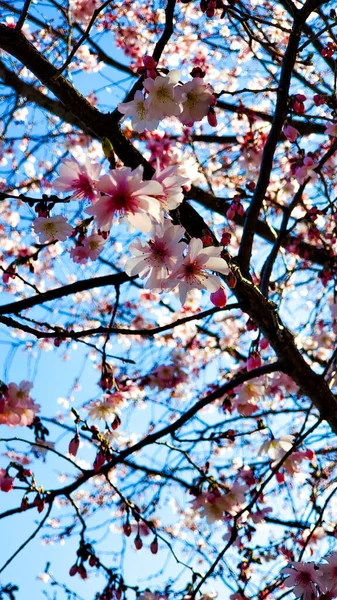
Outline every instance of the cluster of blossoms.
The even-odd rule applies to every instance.
[[[134,130],[140,133],[147,129],[156,129],[160,121],[166,117],[176,116],[185,126],[190,126],[207,116],[210,126],[216,126],[216,121],[214,109],[217,100],[210,86],[205,84],[202,79],[203,74],[198,70],[192,80],[184,84],[179,84],[179,71],[173,69],[164,76],[156,71],[157,63],[150,57],[146,56],[143,60],[147,76],[143,82],[144,94],[141,90],[136,91],[133,101],[118,104],[118,110],[126,116],[132,117]]]
[[[22,381],[19,386],[14,383],[11,383],[7,386],[3,384],[1,385],[0,394],[0,424],[5,424],[11,427],[18,426],[24,426],[31,425],[36,415],[40,410],[40,406],[34,403],[34,402],[30,396],[30,391],[33,386],[32,382]]]
[[[217,275],[206,272],[210,270],[227,275],[229,271],[227,263],[221,256],[222,247],[211,247],[204,248],[201,239],[192,238],[184,255],[186,244],[180,241],[184,230],[179,226],[175,226],[167,219],[162,226],[156,228],[150,241],[146,244],[137,239],[129,250],[136,256],[125,264],[125,270],[131,276],[138,274],[142,277],[148,277],[146,284],[147,287],[161,291],[170,290],[178,286],[181,303],[185,303],[189,291],[193,289],[206,289],[211,292],[217,292],[221,286],[221,281]]]
[[[99,177],[101,166],[96,164],[81,165],[75,160],[66,160],[60,168],[60,175],[54,182],[55,189],[71,193],[72,197],[79,199],[88,199],[92,203],[85,211],[93,217],[99,232],[88,235],[81,230],[75,247],[70,251],[74,262],[83,264],[89,259],[96,260],[103,249],[105,241],[112,226],[114,219],[119,218],[144,233],[151,232],[151,238],[146,244],[137,238],[129,248],[134,257],[125,264],[125,271],[131,276],[139,275],[143,278],[147,278],[146,286],[157,291],[171,290],[178,286],[181,303],[185,303],[189,291],[193,289],[205,289],[215,294],[221,287],[221,279],[208,271],[214,271],[227,275],[229,271],[227,263],[221,256],[221,247],[208,246],[204,248],[201,239],[191,239],[189,245],[183,240],[185,233],[183,227],[173,224],[165,213],[178,207],[184,199],[182,187],[190,181],[181,175],[177,166],[170,166],[161,171],[158,165],[151,180],[143,180],[143,167],[139,166],[134,171],[127,167],[111,169],[108,174]],[[64,240],[77,235],[77,230],[72,228],[63,216],[39,216],[34,222],[34,231],[39,234],[41,244],[53,240]]]
[[[201,516],[205,517],[208,523],[213,523],[218,520],[223,520],[225,516],[225,512],[233,516],[243,508],[245,500],[245,493],[248,489],[247,485],[235,482],[231,488],[225,493],[221,493],[220,489],[213,489],[199,494],[191,503],[193,509],[201,511]]]
[[[317,598],[326,600],[330,600],[337,597],[337,552],[335,552],[325,558],[325,563],[321,564],[298,562],[290,562],[292,563],[281,571],[288,576],[284,583],[288,587],[293,587],[293,593],[302,600],[313,600]]]

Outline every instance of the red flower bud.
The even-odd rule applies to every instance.
[[[1,491],[6,492],[12,491],[13,487],[14,478],[13,478],[6,476],[1,479],[0,486]]]
[[[158,550],[158,541],[157,537],[155,537],[150,546],[150,550],[152,554],[157,554]]]
[[[80,442],[79,436],[77,433],[74,438],[70,441],[68,449],[69,455],[70,453],[71,455],[76,457]]]
[[[76,564],[75,564],[70,568],[69,573],[70,577],[75,576],[78,571],[78,568]]]
[[[138,533],[134,541],[134,544],[136,549],[139,550],[142,548],[143,544],[143,543]]]
[[[123,531],[126,536],[129,537],[131,534],[132,529],[130,524],[131,523],[127,522],[123,525]]]

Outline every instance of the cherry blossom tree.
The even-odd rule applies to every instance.
[[[1,461],[0,474],[1,522],[31,516],[33,533],[23,540],[17,533],[16,548],[0,566],[0,598],[16,600],[19,582],[6,580],[7,566],[20,563],[21,552],[38,537],[46,545],[76,543],[63,579],[56,577],[50,560],[41,574],[41,595],[78,599],[81,580],[95,581],[95,600],[276,600],[290,596],[304,600],[337,598],[336,492],[337,376],[335,338],[337,330],[337,178],[337,15],[332,1],[318,0],[179,0],[104,0],[0,1],[0,73],[1,95],[0,196],[1,275],[0,340],[20,356],[20,367],[4,369],[0,386]],[[81,390],[84,368],[61,399],[51,390],[52,408],[36,390],[35,379],[49,376],[39,370],[39,357],[49,351],[62,384],[62,364],[77,374],[81,360],[96,392]],[[58,477],[52,469],[44,482],[42,466],[58,462]],[[127,567],[140,556],[142,574]],[[37,365],[27,377],[27,364]]]

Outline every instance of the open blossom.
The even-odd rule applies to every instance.
[[[79,199],[87,198],[89,200],[93,202],[98,196],[95,188],[101,169],[101,165],[97,163],[92,163],[88,158],[85,165],[80,164],[74,159],[65,159],[59,170],[59,176],[54,180],[53,185],[54,189],[58,191],[72,192],[72,197]]]
[[[152,181],[158,181],[162,186],[163,190],[163,194],[157,197],[158,199],[166,210],[172,210],[176,208],[180,205],[184,198],[182,190],[182,186],[190,183],[190,180],[186,177],[182,176],[179,171],[179,166],[173,165],[161,171],[160,170],[158,160],[156,171],[152,178]]]
[[[98,5],[97,0],[71,0],[70,5],[71,9],[71,13],[74,21],[81,23],[86,24],[87,22],[92,16],[94,12]]]
[[[125,266],[125,270],[128,275],[133,276],[138,274],[142,278],[148,277],[145,286],[151,289],[160,289],[163,281],[169,276],[176,265],[183,257],[183,252],[186,244],[180,241],[184,235],[185,231],[183,227],[173,225],[170,220],[165,219],[163,224],[155,224],[152,230],[153,234],[149,242],[144,243],[137,239],[130,245],[130,251],[134,254],[134,258],[129,259]]]
[[[332,553],[332,554],[325,558],[327,564],[321,564],[316,574],[318,579],[321,590],[325,592],[329,592],[333,597],[337,597],[337,552]]]
[[[98,256],[102,251],[105,244],[105,241],[101,235],[97,234],[93,234],[87,237],[82,240],[81,244],[73,248],[70,253],[72,258],[75,263],[83,264],[87,262],[89,258],[92,260],[97,260]]]
[[[183,110],[179,117],[180,121],[184,124],[190,126],[196,121],[199,121],[207,115],[209,107],[215,104],[216,100],[209,86],[206,85],[201,78],[196,77],[190,81],[176,88],[175,93],[176,98],[182,105]]]
[[[191,503],[193,508],[201,511],[201,516],[205,517],[208,523],[212,523],[218,520],[223,520],[225,512],[234,515],[244,506],[245,498],[245,493],[248,489],[247,485],[235,482],[232,487],[228,492],[223,494],[218,490],[204,492],[195,498]]]
[[[263,397],[265,390],[263,383],[258,378],[254,378],[254,382],[250,381],[245,382],[234,389],[236,396],[232,401],[233,408],[236,408],[239,413],[245,416],[249,416],[255,412],[258,408],[258,401]]]
[[[0,424],[5,424],[11,427],[18,426],[26,426],[32,423],[36,414],[40,411],[40,406],[34,403],[29,394],[33,384],[27,381],[22,381],[19,386],[14,383],[10,383],[5,389],[0,397]]]
[[[111,170],[108,175],[101,177],[96,187],[103,195],[97,202],[90,207],[86,209],[87,213],[93,215],[96,221],[97,227],[103,231],[109,231],[113,220],[116,216],[125,217],[131,225],[143,232],[147,232],[151,229],[153,220],[159,222],[161,219],[161,208],[156,196],[163,194],[163,188],[157,181],[142,181],[143,167],[139,166],[133,171],[128,167],[124,167]]]
[[[123,114],[127,117],[132,117],[132,126],[135,131],[142,133],[145,129],[152,130],[156,129],[159,123],[159,119],[154,119],[149,116],[148,110],[145,104],[145,100],[144,96],[140,90],[136,91],[133,101],[118,104],[118,108],[119,112]]]
[[[333,137],[337,137],[337,122],[333,122],[328,124],[324,132],[324,133]]]
[[[211,246],[204,248],[201,240],[196,238],[192,238],[188,247],[187,253],[181,265],[178,265],[171,275],[172,284],[167,280],[167,287],[179,286],[179,292],[181,303],[184,304],[189,291],[196,288],[201,289],[206,289],[213,293],[221,287],[221,281],[218,276],[205,272],[206,270],[210,270],[225,274],[229,272],[228,266],[225,260],[221,258],[221,247],[215,247]]]
[[[290,567],[282,569],[281,573],[286,574],[288,576],[284,583],[288,587],[294,587],[293,591],[296,596],[302,600],[313,600],[318,597],[318,591],[315,586],[318,582],[318,578],[314,563],[310,563],[292,562]]]
[[[286,435],[276,439],[265,442],[261,447],[259,451],[259,455],[267,454],[272,461],[273,461],[272,465],[278,463],[287,452],[292,448],[294,440],[295,439],[293,435]]]
[[[173,389],[180,385],[188,380],[188,374],[183,370],[179,364],[174,364],[172,365],[160,365],[154,369],[144,382],[147,385],[151,388],[157,388],[160,390],[169,389]]]
[[[89,417],[93,420],[114,421],[116,417],[117,413],[120,413],[120,408],[124,405],[125,401],[122,395],[117,392],[106,395],[103,400],[98,400],[90,402],[87,408]]]
[[[64,241],[72,234],[73,229],[72,227],[63,216],[57,216],[53,217],[38,217],[33,221],[33,225],[35,233],[39,235],[39,240],[41,244],[46,242],[55,240]]]
[[[175,95],[176,85],[179,80],[179,71],[173,70],[166,75],[165,77],[161,76],[156,77],[156,79],[148,78],[145,79],[143,85],[148,94],[145,104],[150,119],[160,120],[166,117],[177,116],[180,114],[180,107]]]

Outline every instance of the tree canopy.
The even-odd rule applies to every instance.
[[[0,198],[1,281],[0,340],[4,366],[0,384],[1,465],[0,478],[1,522],[29,520],[32,532],[27,538],[15,532],[15,546],[0,566],[0,599],[17,600],[23,582],[6,580],[6,570],[31,543],[68,544],[69,566],[60,580],[46,548],[46,570],[41,574],[41,597],[107,600],[277,600],[288,596],[305,600],[337,598],[336,491],[337,375],[335,337],[337,329],[337,165],[337,15],[332,1],[316,0],[200,0],[105,0],[0,0],[0,85],[1,89]],[[58,384],[45,398],[36,382],[53,378]],[[39,359],[49,352],[49,370],[43,370]],[[86,593],[82,584],[92,581],[96,589]]]

